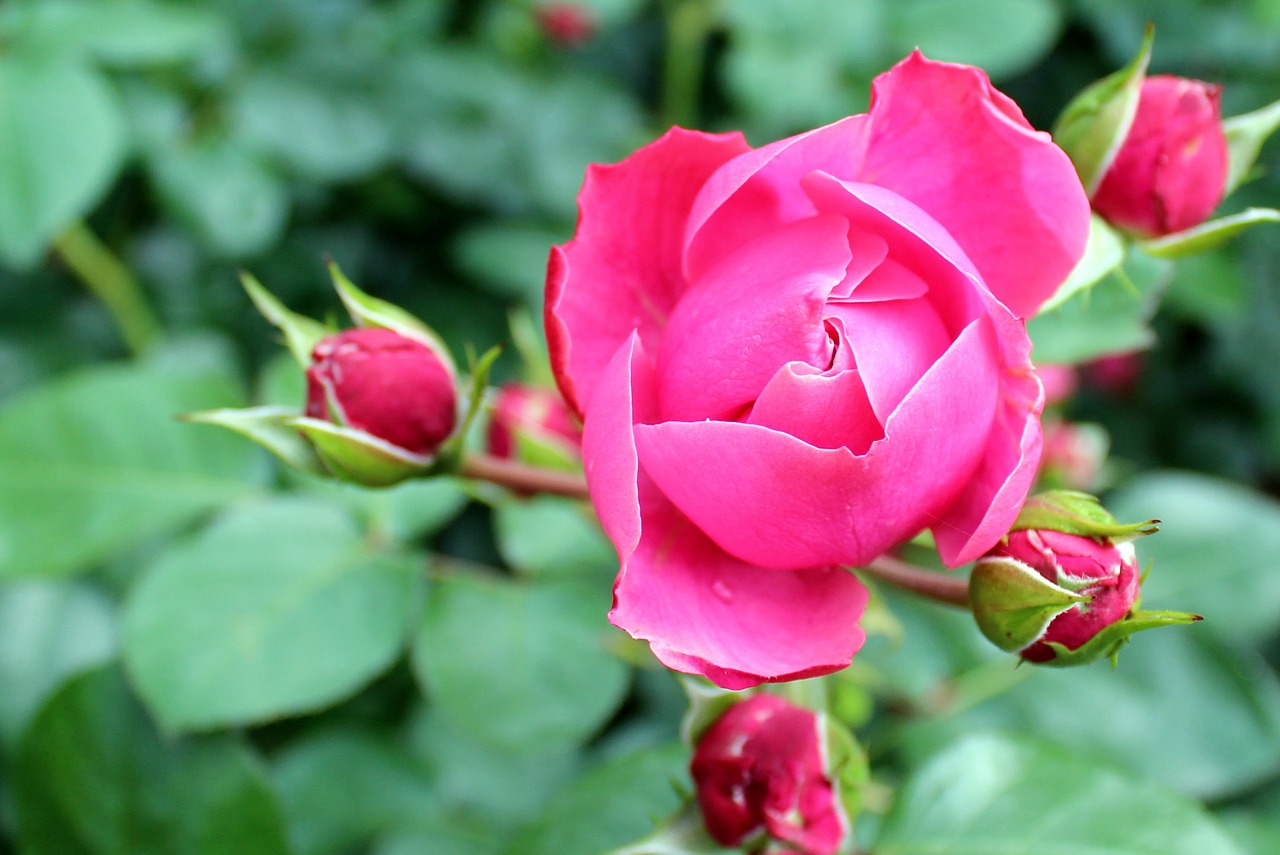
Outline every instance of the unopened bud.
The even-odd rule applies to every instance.
[[[494,399],[487,437],[489,453],[496,457],[514,459],[529,464],[552,468],[577,468],[580,458],[581,430],[557,390],[509,383],[502,386]]]

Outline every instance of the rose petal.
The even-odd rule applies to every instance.
[[[649,641],[656,657],[671,669],[703,675],[721,687],[737,691],[763,682],[792,680],[829,673],[847,666],[866,636],[858,625],[868,594],[855,575],[834,567],[780,573],[741,562],[716,547],[655,491],[646,491],[643,537],[636,552],[625,561],[615,588],[615,604],[609,620],[635,637]]]
[[[808,218],[778,229],[739,250],[706,274],[681,300],[672,313],[658,358],[660,415],[664,419],[686,420],[733,417],[753,401],[780,366],[795,359],[826,368],[832,347],[822,320],[824,303],[831,289],[843,278],[851,256],[846,242],[847,224],[840,216]]]
[[[1017,516],[1035,477],[1042,450],[1042,435],[1039,417],[1044,403],[1043,388],[1033,373],[1018,377],[1006,377],[1004,395],[979,469],[953,506],[940,516],[932,529],[940,557],[947,566],[954,567],[977,559],[1007,533]]]
[[[728,161],[709,178],[690,209],[685,237],[684,271],[689,281],[697,281],[709,269],[738,247],[751,243],[785,223],[813,215],[813,207],[800,188],[800,178],[819,168],[843,178],[855,179],[862,163],[867,115],[857,115],[747,152]]]
[[[749,148],[740,134],[713,135],[676,128],[616,165],[590,165],[579,199],[580,219],[574,240],[552,250],[547,273],[546,325],[552,366],[562,393],[576,413],[583,414],[603,367],[633,330],[639,330],[642,340],[656,349],[653,340],[684,286],[681,265],[685,221],[691,204],[703,183],[722,163]]]
[[[788,435],[754,424],[712,421],[636,426],[635,440],[641,466],[668,498],[723,550],[753,564],[779,569],[840,564],[861,565],[927,525],[950,506],[969,481],[991,433],[999,389],[1000,347],[992,320],[985,315],[970,325],[925,375],[888,420],[885,437],[859,458],[846,449],[819,449]]]
[[[977,266],[989,288],[1018,316],[1029,317],[1056,289],[1082,255],[1089,228],[1089,204],[1072,164],[1046,133],[1034,131],[1011,100],[992,87],[985,73],[973,67],[929,61],[917,51],[874,81],[865,160],[857,179],[896,191],[924,209],[950,232]]]
[[[847,448],[855,454],[864,454],[873,442],[883,437],[884,433],[868,398],[858,371],[853,369],[836,372],[820,372],[801,363],[789,363],[776,374],[759,397],[747,421],[790,435],[818,448]]]

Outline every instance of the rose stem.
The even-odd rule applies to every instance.
[[[882,582],[939,602],[965,608],[969,608],[968,579],[964,577],[948,576],[938,572],[917,567],[884,554],[858,570]]]
[[[464,477],[487,481],[518,491],[528,493],[547,493],[582,499],[589,498],[585,479],[579,474],[546,469],[482,454],[469,454],[464,457],[459,473]]]
[[[66,229],[53,241],[53,248],[65,264],[103,305],[111,316],[125,343],[134,354],[142,353],[160,331],[160,326],[137,280],[125,265],[83,222],[76,222]]]

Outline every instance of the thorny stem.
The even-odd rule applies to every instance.
[[[581,475],[545,469],[486,455],[466,455],[460,471],[462,476],[491,482],[523,493],[548,493],[582,499],[589,499],[585,480]],[[858,571],[879,581],[941,603],[967,608],[969,604],[967,579],[918,567],[889,556],[880,556]]]
[[[160,331],[160,325],[137,280],[121,260],[82,222],[76,222],[54,239],[53,248],[66,265],[109,312],[124,342],[135,355],[143,352]]]

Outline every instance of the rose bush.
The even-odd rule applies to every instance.
[[[917,52],[875,81],[871,111],[753,150],[739,134],[713,135],[676,128],[615,166],[591,166],[579,198],[580,218],[574,240],[551,251],[545,321],[560,390],[584,420],[583,459],[594,506],[621,559],[611,621],[649,644],[662,663],[733,688],[827,673],[846,666],[864,638],[857,625],[867,593],[846,566],[859,565],[928,527],[950,566],[978,557],[1007,532],[1032,481],[1040,452],[1041,385],[1033,373],[1023,319],[1051,295],[1084,251],[1089,205],[1069,159],[975,68],[929,61]]]

